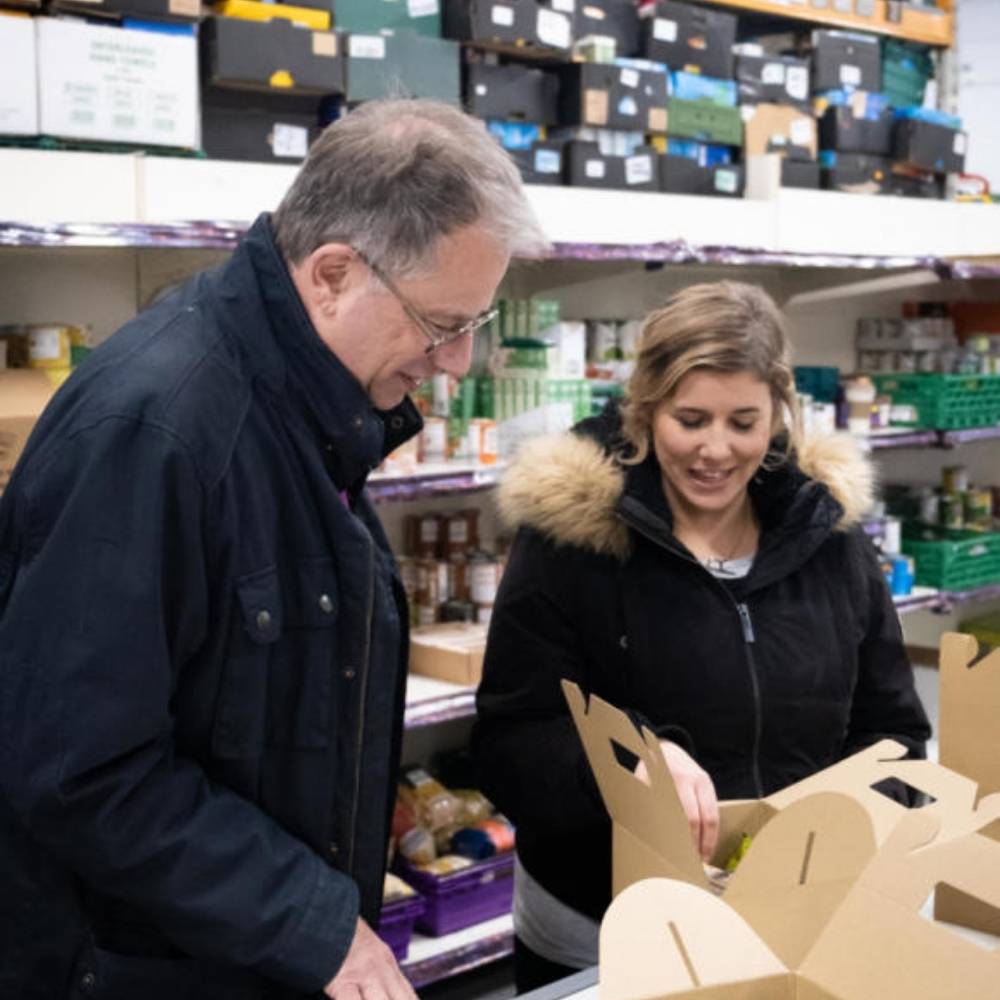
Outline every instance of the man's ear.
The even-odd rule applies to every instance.
[[[296,283],[308,306],[329,318],[335,315],[338,301],[349,286],[353,276],[357,271],[357,257],[348,245],[337,243],[328,243],[322,245],[306,257],[296,269]]]

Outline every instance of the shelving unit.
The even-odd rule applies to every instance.
[[[369,494],[375,503],[416,500],[439,496],[476,492],[491,488],[497,484],[504,468],[503,463],[487,464],[472,464],[452,462],[422,463],[409,473],[381,472],[373,474],[368,481]]]
[[[407,959],[401,965],[402,970],[414,987],[418,989],[511,955],[514,947],[513,921],[511,915],[505,915],[440,938],[430,938],[415,934],[411,942]]]

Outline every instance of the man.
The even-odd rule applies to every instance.
[[[512,163],[479,123],[446,106],[415,100],[366,104],[325,130],[273,218],[261,216],[230,259],[124,326],[68,381],[41,419],[0,504],[0,996],[25,1000],[88,996],[113,1000],[256,1000],[324,993],[336,1000],[407,1000],[413,993],[371,926],[377,921],[400,736],[408,641],[404,595],[384,536],[362,489],[386,453],[419,430],[420,418],[406,395],[438,370],[462,376],[511,254],[535,254],[545,245]]]

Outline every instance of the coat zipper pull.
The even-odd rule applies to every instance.
[[[751,644],[755,642],[755,636],[749,609],[745,603],[738,603],[737,608],[740,618],[744,639],[746,643]]]

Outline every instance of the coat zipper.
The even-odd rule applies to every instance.
[[[759,679],[754,654],[755,635],[749,609],[746,603],[737,603],[736,607],[740,617],[755,706],[755,719],[752,769],[757,797],[762,799],[764,794],[760,768],[760,748],[762,736],[762,708]]]
[[[375,570],[374,563],[374,541],[369,537],[367,541],[369,558],[368,569],[368,595],[363,653],[359,682],[360,711],[357,732],[354,790],[352,802],[351,833],[347,869],[352,875],[357,833],[357,824],[359,807],[363,742],[366,712],[367,688],[374,607]]]
[[[756,640],[749,608],[745,603],[737,602],[727,588],[723,585],[699,562],[636,523],[626,516],[618,513],[627,524],[650,541],[679,558],[689,562],[706,572],[717,587],[734,606],[739,617],[754,702],[754,738],[752,756],[752,773],[757,797],[762,798],[764,793],[759,760],[763,721],[762,716],[762,704],[759,680],[753,649]]]

